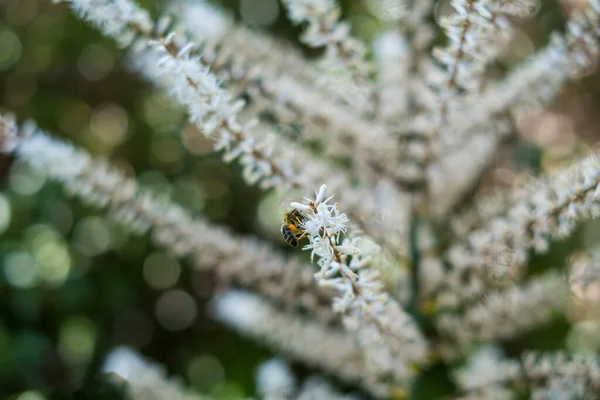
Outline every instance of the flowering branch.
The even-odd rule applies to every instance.
[[[393,386],[386,382],[385,376],[366,367],[362,353],[357,347],[351,336],[342,331],[327,327],[297,315],[282,312],[277,308],[257,296],[241,291],[229,291],[212,299],[211,310],[214,317],[250,337],[259,339],[309,365],[335,375],[349,382],[359,381],[366,390],[378,396],[388,396]]]
[[[453,337],[455,341],[450,345],[454,351],[460,352],[466,349],[475,342],[490,342],[509,339],[550,321],[554,313],[565,311],[569,303],[569,292],[566,278],[555,273],[549,273],[543,276],[534,278],[523,285],[516,285],[505,290],[488,293],[484,302],[475,304],[467,308],[462,315],[442,315],[437,322],[438,328],[444,331],[448,337]]]
[[[362,42],[350,36],[350,25],[339,21],[341,10],[334,0],[283,0],[288,12],[288,16],[294,23],[299,24],[306,22],[308,26],[301,38],[306,44],[312,47],[326,46],[326,51],[324,61],[325,66],[333,72],[349,71],[356,82],[362,85],[368,80],[368,75],[373,71],[373,67],[365,59],[366,49]]]
[[[332,289],[340,294],[333,301],[333,310],[342,315],[344,326],[355,335],[371,367],[378,371],[388,373],[400,382],[410,377],[409,362],[424,363],[427,349],[422,336],[409,315],[403,311],[400,305],[384,291],[378,272],[369,267],[370,257],[360,249],[360,238],[341,240],[349,221],[346,215],[338,211],[337,205],[329,203],[333,197],[325,198],[327,187],[322,185],[314,200],[307,200],[306,204],[294,202],[290,205],[306,217],[302,224],[302,228],[310,242],[303,248],[311,251],[311,260],[317,257],[320,270],[315,276],[319,284]]]
[[[488,1],[480,0],[453,0],[451,3],[456,13],[441,20],[440,24],[446,32],[449,42],[446,48],[435,48],[433,55],[447,68],[447,79],[444,85],[448,95],[455,93],[455,89],[472,90],[480,87],[480,80],[487,63],[495,58],[510,38],[510,16],[526,16],[533,11],[536,0],[492,0]]]
[[[211,397],[198,394],[184,387],[180,380],[166,377],[166,373],[165,368],[158,364],[153,364],[145,360],[137,353],[127,348],[119,347],[112,351],[107,357],[103,366],[104,373],[111,373],[127,384],[127,390],[129,397],[133,400],[164,399],[177,400],[211,400]]]
[[[473,232],[468,239],[468,244],[455,245],[449,251],[450,258],[455,268],[462,270],[473,268],[481,268],[498,275],[504,275],[508,273],[518,274],[528,258],[528,251],[532,249],[539,253],[546,253],[551,239],[559,239],[568,236],[579,222],[600,215],[600,193],[598,189],[600,182],[600,162],[594,157],[588,157],[554,176],[532,182],[526,190],[528,196],[522,195],[523,200],[513,205],[504,217],[494,218],[486,228]]]
[[[521,112],[534,105],[546,104],[553,99],[565,82],[589,73],[595,69],[599,52],[600,16],[600,0],[588,0],[588,7],[583,12],[575,11],[568,20],[565,34],[553,33],[550,43],[516,68],[502,80],[479,94],[475,94],[463,102],[457,102],[448,117],[448,127],[453,131],[463,133],[458,140],[463,141],[466,135],[472,134],[472,127],[484,124],[492,117],[507,111]]]

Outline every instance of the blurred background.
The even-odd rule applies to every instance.
[[[119,391],[97,374],[106,353],[118,345],[129,345],[166,366],[170,373],[182,376],[191,387],[220,399],[237,399],[253,394],[255,367],[272,356],[266,348],[242,338],[210,319],[204,310],[207,298],[220,289],[210,273],[194,271],[186,264],[153,247],[147,237],[132,236],[110,222],[104,215],[68,198],[59,187],[9,157],[1,157],[0,170],[0,398],[24,400],[95,396],[120,397]],[[122,52],[96,31],[75,19],[64,5],[52,5],[48,0],[0,0],[0,108],[16,113],[19,121],[31,118],[44,128],[136,175],[137,180],[163,194],[167,190],[172,198],[196,213],[241,233],[252,233],[288,251],[278,234],[280,207],[272,196],[244,184],[236,166],[222,163],[218,156],[210,155],[211,143],[179,141],[180,132],[188,130],[185,113],[170,102],[168,97],[125,69],[122,63]],[[568,86],[551,109],[529,113],[517,122],[518,134],[516,150],[500,152],[486,182],[507,186],[518,185],[526,175],[549,170],[596,147],[600,133],[600,91],[598,73]],[[516,40],[498,67],[499,72],[524,59],[547,41],[549,32],[561,28],[567,14],[586,3],[582,0],[545,0],[535,19],[523,25]],[[230,0],[219,3],[245,24],[293,40],[299,29],[292,28],[276,0]],[[370,42],[384,27],[369,11],[369,0],[344,0],[344,15],[352,23],[357,35]],[[596,323],[567,331],[565,322],[557,321],[554,331],[536,332],[529,340],[552,337],[569,339],[572,346],[600,346],[600,329]],[[589,224],[564,247],[593,246],[600,232],[600,224]],[[139,2],[157,15],[168,7],[167,1],[147,0]],[[561,258],[561,248],[535,262],[542,264]],[[436,17],[448,11],[448,0],[436,6]],[[294,370],[302,377],[310,372],[293,363]],[[447,385],[442,380],[432,380],[431,385]]]

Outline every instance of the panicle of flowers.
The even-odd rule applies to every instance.
[[[177,400],[210,400],[211,397],[206,396],[195,393],[184,387],[182,379],[167,378],[165,368],[157,364],[151,363],[147,361],[140,355],[131,349],[123,347],[118,347],[111,352],[104,361],[103,372],[108,373],[112,373],[125,382],[127,386],[127,393],[132,400],[160,400],[164,399]]]
[[[445,31],[448,38],[448,45],[444,48],[439,47],[434,49],[433,55],[447,70],[445,86],[441,88],[444,97],[457,94],[456,88],[471,90],[477,88],[478,81],[472,77],[480,75],[482,66],[479,60],[486,57],[485,39],[493,28],[488,19],[492,16],[482,0],[452,0],[451,4],[456,13],[443,17],[440,21],[440,25]]]
[[[261,180],[261,187],[266,189],[274,186],[289,185],[293,181],[291,169],[287,163],[275,155],[272,148],[265,147],[264,143],[259,142],[249,133],[258,121],[252,120],[245,123],[238,122],[237,116],[245,105],[245,101],[232,99],[226,91],[221,88],[216,78],[202,63],[200,58],[190,56],[191,44],[185,46],[176,53],[171,49],[175,35],[171,34],[162,40],[149,43],[162,53],[158,66],[162,74],[168,75],[171,79],[171,93],[179,103],[186,106],[191,122],[197,125],[203,134],[209,137],[216,137],[215,151],[224,151],[224,161],[238,160],[244,169],[243,174],[249,184],[254,184]]]
[[[451,3],[456,13],[441,19],[440,24],[448,36],[448,45],[444,48],[435,48],[433,54],[447,69],[446,87],[441,89],[448,91],[448,95],[457,93],[455,89],[471,90],[479,88],[481,84],[481,78],[487,63],[495,58],[505,45],[510,35],[510,16],[526,16],[535,9],[536,0],[453,0]]]
[[[334,0],[283,0],[288,12],[289,17],[295,24],[307,23],[307,27],[301,38],[307,45],[314,47],[325,47],[325,53],[323,62],[325,67],[335,73],[349,71],[357,83],[365,84],[368,76],[373,70],[372,66],[365,59],[366,49],[363,43],[350,35],[350,25],[344,22],[340,22],[341,10]]]
[[[342,320],[347,330],[354,333],[368,363],[373,370],[389,374],[399,382],[406,381],[412,374],[410,363],[424,363],[427,349],[421,333],[410,317],[401,307],[398,302],[385,292],[378,271],[369,267],[370,257],[360,252],[360,238],[342,238],[347,229],[348,217],[339,211],[336,204],[330,204],[332,197],[326,198],[327,185],[322,185],[314,200],[307,199],[305,204],[293,202],[291,206],[302,213],[305,217],[302,228],[308,236],[309,243],[303,248],[311,251],[311,260],[317,255],[317,264],[321,270],[314,275],[320,285],[333,289],[338,294],[333,303],[333,309],[342,315]]]
[[[522,18],[531,17],[537,8],[539,0],[483,0],[482,3],[489,11],[489,21],[495,28],[488,39],[487,45],[489,48],[487,51],[488,58],[480,61],[484,63],[491,61],[504,51],[512,38],[513,31],[511,18]]]
[[[438,328],[444,331],[447,338],[454,337],[455,342],[450,345],[459,353],[462,349],[466,349],[475,342],[489,342],[510,339],[533,329],[538,326],[548,323],[555,314],[566,310],[570,300],[567,279],[559,274],[551,272],[542,276],[533,278],[524,284],[517,284],[505,290],[488,292],[482,302],[470,306],[460,315],[441,315],[437,322]]]
[[[378,396],[388,396],[392,387],[385,377],[367,369],[362,354],[358,349],[352,337],[345,332],[319,324],[314,321],[301,316],[282,312],[276,307],[257,296],[241,291],[231,290],[213,298],[211,302],[211,309],[214,317],[234,329],[248,336],[258,339],[290,356],[310,366],[318,368],[327,373],[333,374],[349,382],[359,382],[364,389]]]
[[[457,244],[448,251],[454,266],[459,269],[474,268],[482,268],[493,274],[502,275],[509,273],[518,274],[528,259],[528,250],[534,250],[539,253],[545,253],[548,249],[550,240],[563,238],[570,234],[579,222],[600,216],[600,209],[598,184],[600,183],[600,163],[595,156],[591,156],[558,173],[556,176],[543,178],[532,182],[526,190],[529,195],[513,205],[504,216],[496,218],[489,222],[486,228],[474,232],[469,236],[467,244]]]
[[[494,116],[507,111],[514,112],[523,112],[530,108],[548,104],[568,80],[591,72],[595,69],[598,55],[598,40],[600,32],[600,5],[598,0],[588,0],[588,5],[583,12],[573,12],[567,23],[567,31],[563,34],[555,33],[551,36],[549,44],[516,67],[502,80],[492,85],[480,94],[476,94],[462,104],[457,104],[448,117],[448,125],[456,132],[462,132],[461,139],[470,134],[473,127],[484,124]]]
[[[504,122],[492,114],[489,118],[480,120],[479,124],[472,123],[466,128],[455,125],[455,121],[460,124],[465,122],[455,116],[460,113],[466,121],[472,119],[473,104],[479,103],[478,94],[483,87],[485,69],[490,62],[497,58],[511,36],[509,17],[524,14],[524,9],[533,12],[535,0],[528,1],[492,0],[453,0],[451,3],[456,12],[450,16],[442,18],[440,24],[446,31],[448,38],[448,45],[444,48],[437,47],[433,51],[433,55],[446,69],[444,74],[434,66],[430,66],[430,81],[438,92],[429,102],[433,107],[433,119],[430,115],[424,125],[432,125],[428,130],[437,134],[439,139],[431,143],[431,156],[426,160],[431,166],[428,170],[428,194],[434,205],[434,213],[440,215],[449,210],[480,175],[489,161],[491,155],[498,147],[505,132]],[[461,162],[467,162],[459,175],[463,181],[453,186],[454,190],[447,196],[439,196],[439,192],[447,190],[448,176],[455,177],[452,165],[462,165]],[[474,153],[466,148],[483,146],[485,150],[477,153],[480,157],[472,158]],[[479,132],[494,132],[489,139]],[[467,141],[464,136],[479,136]],[[463,151],[458,151],[453,147],[460,147]],[[439,158],[446,159],[435,162]]]

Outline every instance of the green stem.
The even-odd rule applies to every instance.
[[[420,219],[417,212],[413,209],[410,224],[409,240],[410,250],[409,248],[410,256],[411,288],[411,297],[409,307],[409,311],[418,323],[420,319],[419,305],[420,289],[420,285],[419,268],[421,256],[419,251],[418,234],[418,230]]]
[[[409,239],[409,243],[411,282],[411,295],[409,307],[409,311],[412,315],[416,323],[419,324],[421,318],[419,309],[420,287],[419,269],[421,257],[419,249],[419,236],[418,231],[420,220],[419,213],[417,207],[417,195],[413,193],[412,204],[412,209],[410,225]],[[412,384],[410,390],[410,400],[416,400],[420,399],[420,379],[416,378]]]

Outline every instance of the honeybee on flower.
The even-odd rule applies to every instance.
[[[284,222],[281,228],[281,233],[285,241],[289,246],[294,247],[298,247],[299,241],[308,235],[304,229],[303,224],[305,220],[305,216],[298,210],[295,208],[285,214],[284,218]]]

